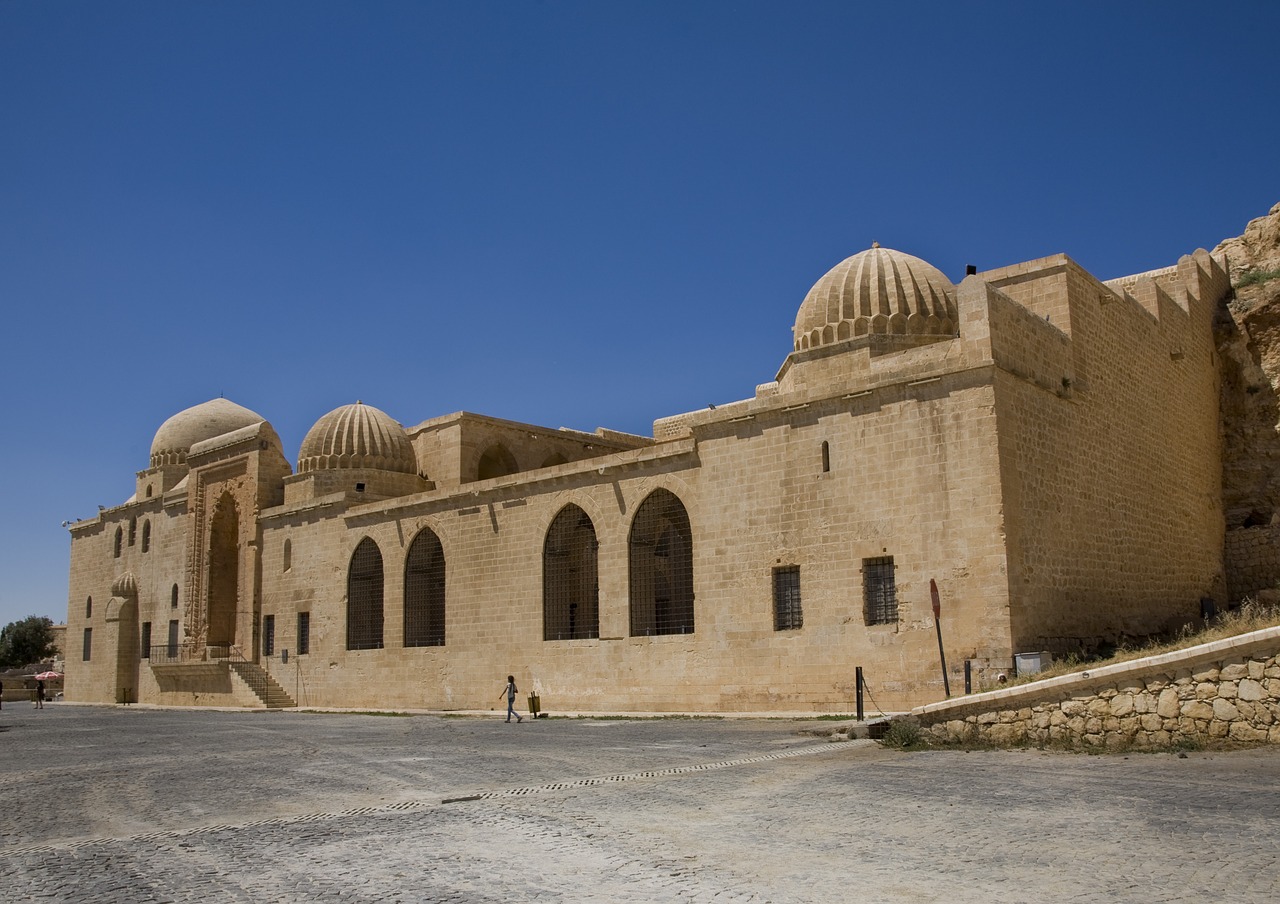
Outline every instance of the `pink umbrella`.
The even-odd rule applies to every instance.
[[[63,678],[63,674],[55,671],[47,671],[34,676],[34,680],[47,681],[55,680]]]

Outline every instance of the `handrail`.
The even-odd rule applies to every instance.
[[[213,644],[184,643],[151,646],[148,651],[152,666],[187,662],[226,661],[248,661],[239,647],[231,644]]]

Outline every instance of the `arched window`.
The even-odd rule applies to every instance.
[[[544,544],[543,573],[544,641],[599,637],[598,585],[598,544],[594,526],[589,516],[578,506],[571,504],[561,510],[548,530]]]
[[[176,583],[171,586],[171,609],[177,609],[179,598],[179,591],[178,586]]]
[[[135,517],[130,519],[128,537],[128,544],[130,547],[135,546],[137,530],[137,518]]]
[[[830,471],[830,449],[829,442],[823,441],[821,445],[821,458],[822,472],[826,473]]]
[[[113,552],[113,557],[118,558],[122,555],[123,537],[123,531],[122,527],[117,527],[114,537]]]
[[[85,606],[85,618],[88,619],[92,617],[92,612],[93,602],[91,596],[87,598]]]
[[[285,539],[282,552],[282,570],[286,572],[290,571],[292,566],[292,548],[290,539]]]
[[[151,529],[149,520],[143,522],[142,530],[141,551],[145,553],[149,552],[151,536]]]
[[[630,581],[630,619],[632,636],[693,633],[694,629],[694,606],[691,526],[685,507],[675,495],[664,489],[657,489],[644,500],[637,510],[629,537]]]
[[[483,453],[478,463],[477,479],[482,480],[509,475],[518,471],[518,466],[512,454],[502,444],[493,444]]]
[[[437,535],[431,529],[424,529],[414,539],[407,553],[404,583],[404,647],[437,646],[445,645],[445,561],[442,545]]]
[[[366,537],[356,547],[349,565],[347,592],[347,650],[377,649],[383,647],[383,625],[384,621],[383,600],[384,589],[383,558],[375,542]]]

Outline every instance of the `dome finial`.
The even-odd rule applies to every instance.
[[[873,249],[877,249],[881,247],[880,243],[877,241],[873,241],[872,246]]]

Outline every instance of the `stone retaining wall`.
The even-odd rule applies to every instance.
[[[948,740],[981,740],[1000,745],[1028,743],[1088,748],[1161,748],[1183,743],[1227,739],[1243,742],[1280,744],[1280,628],[1271,628],[1179,651],[920,707],[911,715],[935,737]]]

